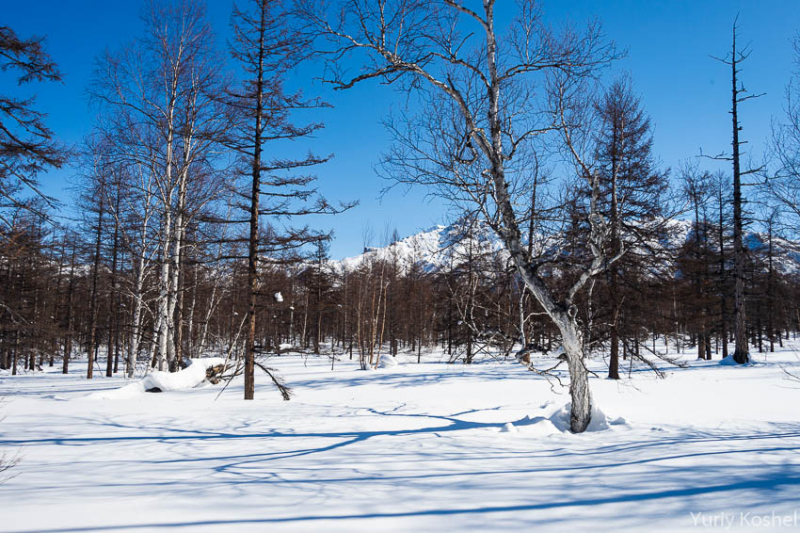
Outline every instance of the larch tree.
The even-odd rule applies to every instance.
[[[36,209],[36,205],[19,196],[23,191],[32,193],[52,206],[55,202],[41,192],[37,180],[37,174],[46,169],[61,167],[65,161],[65,151],[54,138],[53,132],[45,125],[45,115],[35,109],[35,97],[21,98],[0,93],[0,210],[21,206],[30,209]],[[45,51],[43,37],[21,38],[9,27],[0,25],[0,71],[11,71],[17,73],[17,83],[22,86],[32,82],[61,80],[61,75],[56,65]],[[0,221],[8,225],[5,215],[0,211]]]
[[[100,279],[101,275],[104,238],[104,226],[108,224],[107,203],[110,178],[109,145],[104,140],[90,137],[86,141],[82,159],[84,179],[86,184],[79,202],[85,217],[85,226],[88,231],[85,237],[91,256],[89,319],[89,326],[87,348],[87,379],[93,378],[96,355],[100,344],[98,332]]]
[[[275,377],[271,370],[256,361],[256,355],[261,349],[256,342],[257,311],[260,292],[260,267],[270,261],[283,262],[278,258],[288,251],[298,251],[308,244],[328,239],[330,235],[307,228],[280,228],[280,220],[315,214],[334,214],[350,206],[331,206],[312,186],[317,177],[304,173],[306,169],[323,163],[330,158],[309,154],[299,158],[282,157],[266,146],[307,138],[323,126],[319,123],[296,125],[291,116],[295,110],[318,108],[326,105],[317,99],[306,99],[301,92],[292,93],[285,89],[286,74],[307,54],[307,42],[292,26],[292,19],[282,4],[265,0],[250,0],[246,9],[235,7],[232,19],[234,37],[229,50],[244,74],[242,82],[226,91],[225,101],[236,124],[222,142],[239,156],[239,170],[248,183],[236,193],[243,201],[238,205],[249,215],[240,221],[248,225],[247,248],[247,279],[248,295],[244,371],[244,399],[253,399],[255,388],[254,368],[257,364],[272,378],[285,399],[289,399],[288,391]],[[269,217],[267,228],[262,225],[262,217]]]
[[[724,359],[728,354],[728,315],[727,306],[729,290],[728,283],[728,277],[727,244],[729,240],[729,231],[731,214],[729,209],[730,199],[727,176],[722,173],[717,173],[714,177],[712,186],[717,210],[717,237],[718,256],[717,277],[717,288],[720,308],[719,313],[720,317],[718,337],[721,344],[721,354]]]
[[[655,272],[658,268],[647,268],[664,262],[666,250],[661,245],[667,237],[667,223],[672,219],[668,206],[668,187],[667,174],[658,170],[652,152],[652,135],[650,121],[642,108],[640,100],[634,93],[630,79],[623,77],[614,81],[595,104],[599,127],[596,136],[596,156],[601,192],[601,208],[610,225],[610,236],[607,253],[611,257],[618,255],[625,247],[630,250],[623,258],[609,267],[606,276],[610,305],[608,322],[610,350],[608,378],[619,379],[619,358],[620,336],[625,334],[622,325],[622,306],[632,306],[632,301],[625,302],[625,296],[633,297],[632,289],[641,284],[639,273],[645,270]]]
[[[689,204],[693,220],[691,230],[678,260],[678,267],[686,290],[683,295],[686,308],[685,313],[691,336],[696,341],[698,359],[711,359],[710,331],[712,326],[711,311],[712,296],[709,292],[712,257],[711,233],[708,212],[711,178],[707,172],[700,172],[692,167],[686,167],[682,174],[684,196]]]

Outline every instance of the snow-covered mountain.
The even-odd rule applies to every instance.
[[[472,254],[485,253],[499,254],[503,258],[507,253],[502,244],[492,230],[484,224],[477,223],[468,231],[462,222],[449,225],[437,225],[404,238],[383,247],[368,247],[360,254],[342,259],[329,261],[329,267],[337,272],[352,271],[373,260],[383,260],[396,261],[401,270],[407,270],[411,265],[418,264],[424,272],[435,272],[445,269],[459,258],[464,258],[469,252],[470,241],[466,237],[469,232],[472,237]],[[787,273],[800,272],[800,243],[782,238],[773,237],[774,267],[778,272]],[[692,223],[687,220],[674,220],[669,223],[670,229],[670,247],[677,248],[693,236]],[[766,254],[768,239],[766,234],[759,232],[747,232],[744,238],[744,245],[752,251],[761,254]]]
[[[471,234],[471,253],[476,254],[483,253],[506,254],[504,248],[490,228],[483,224],[476,224],[469,229],[459,222],[447,226],[439,225],[424,230],[383,247],[368,247],[359,255],[329,262],[329,266],[338,272],[351,271],[372,260],[381,260],[396,261],[403,271],[416,263],[424,272],[435,272],[445,268],[454,261],[467,256],[470,252],[470,240],[466,236]]]

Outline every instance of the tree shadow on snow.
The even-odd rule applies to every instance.
[[[86,487],[57,485],[14,488],[20,498],[41,494],[41,490],[129,490],[140,496],[215,493],[224,488],[240,490],[317,491],[319,497],[369,492],[375,486],[403,487],[417,498],[403,502],[401,511],[393,512],[378,504],[374,513],[310,513],[305,505],[295,509],[277,505],[261,518],[147,522],[88,527],[18,530],[43,533],[259,525],[296,524],[310,527],[321,522],[463,516],[479,520],[506,520],[519,527],[535,523],[542,515],[548,515],[548,524],[594,513],[611,505],[617,519],[645,520],[636,513],[637,504],[670,502],[669,515],[674,516],[678,507],[688,513],[716,502],[735,502],[748,493],[747,506],[795,504],[800,478],[800,424],[771,424],[769,430],[741,433],[674,428],[651,436],[637,432],[612,434],[602,440],[561,434],[528,446],[507,446],[502,442],[461,439],[466,431],[485,430],[470,435],[491,436],[505,425],[500,422],[475,422],[463,419],[476,411],[443,416],[365,409],[367,413],[402,426],[368,431],[252,431],[261,421],[244,423],[233,432],[182,428],[177,417],[158,425],[126,425],[106,418],[99,425],[123,434],[112,436],[82,436],[0,440],[1,445],[48,446],[87,446],[109,444],[122,446],[153,443],[176,447],[159,451],[158,458],[129,458],[142,472],[140,477],[101,482],[86,480]],[[418,496],[431,488],[445,486],[466,495],[459,505],[440,505]],[[521,496],[506,504],[490,504],[485,497],[488,488],[514,486]],[[543,417],[513,421],[516,426],[534,425],[544,421]],[[386,446],[398,437],[405,437],[401,447]],[[170,480],[171,470],[192,475]],[[235,455],[228,452],[240,446],[250,446]],[[96,457],[85,466],[99,468]],[[440,461],[426,469],[426,460]],[[104,450],[112,457],[116,447]],[[422,447],[427,443],[437,444],[429,449]],[[559,509],[570,511],[552,516]],[[302,456],[306,462],[291,461]]]

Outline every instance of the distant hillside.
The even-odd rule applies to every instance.
[[[464,257],[467,253],[469,241],[466,237],[466,230],[463,224],[456,223],[449,225],[438,225],[421,231],[383,247],[368,247],[359,255],[329,262],[329,267],[339,273],[356,269],[366,262],[377,259],[396,260],[401,269],[405,271],[416,262],[424,272],[435,272],[447,269],[453,258]],[[777,237],[773,239],[775,269],[782,273],[794,273],[800,271],[800,243]],[[479,223],[472,228],[473,252],[495,253],[507,255],[502,244],[492,230],[484,224]],[[672,247],[677,248],[693,237],[692,222],[685,220],[675,220],[670,223]],[[744,239],[745,247],[760,254],[766,254],[768,240],[767,235],[759,232],[748,232]]]
[[[456,223],[448,226],[438,225],[402,239],[383,247],[369,247],[362,254],[337,261],[331,261],[330,266],[338,272],[355,270],[366,261],[377,259],[396,260],[403,271],[416,263],[426,272],[435,272],[446,268],[453,258],[466,255],[469,241],[465,236],[467,229],[461,224]],[[472,229],[474,253],[479,250],[485,253],[505,253],[502,245],[491,230],[483,224],[478,224]]]

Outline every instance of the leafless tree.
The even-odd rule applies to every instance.
[[[327,81],[342,90],[372,78],[400,86],[418,96],[425,110],[415,128],[402,123],[393,128],[398,141],[385,162],[390,172],[405,181],[432,186],[458,204],[481,214],[505,245],[520,277],[561,333],[571,379],[571,430],[582,433],[590,422],[592,403],[585,360],[587,353],[575,298],[588,282],[616,259],[604,253],[610,227],[592,202],[588,217],[589,257],[571,286],[559,291],[540,268],[551,260],[528,252],[520,226],[521,215],[515,207],[516,196],[525,188],[520,163],[533,138],[547,132],[557,133],[567,164],[594,191],[598,191],[596,172],[579,145],[584,136],[580,101],[598,70],[615,58],[614,46],[605,41],[598,25],[590,24],[583,32],[568,28],[559,34],[546,25],[534,1],[521,2],[519,12],[505,38],[495,28],[495,0],[484,0],[480,12],[471,9],[458,0],[403,0],[389,1],[343,0],[330,9],[316,1],[298,0],[297,7],[313,33],[327,40],[331,71]],[[354,74],[344,70],[344,57],[358,57],[360,66]],[[547,85],[549,98],[539,98]]]
[[[150,173],[142,192],[149,203],[152,190],[159,204],[158,236],[159,290],[155,325],[157,336],[156,364],[160,370],[175,370],[180,362],[181,352],[176,333],[181,328],[180,285],[186,230],[199,208],[212,198],[214,187],[209,187],[211,149],[220,132],[228,126],[227,114],[220,112],[218,100],[212,96],[219,90],[220,62],[213,48],[213,39],[203,3],[195,0],[152,0],[145,5],[142,15],[146,30],[143,36],[116,52],[108,52],[100,60],[90,92],[109,117],[102,126],[117,145],[117,154],[139,173]]]
[[[740,80],[741,64],[750,56],[750,47],[737,45],[738,29],[738,15],[732,27],[732,43],[731,52],[724,58],[716,58],[731,68],[731,84],[732,150],[730,156],[719,156],[715,158],[731,161],[733,169],[733,229],[734,251],[733,257],[734,265],[734,330],[735,350],[733,356],[735,361],[740,364],[748,363],[750,359],[747,332],[745,301],[745,254],[743,240],[744,223],[743,210],[742,177],[759,172],[763,169],[751,169],[743,170],[740,163],[741,147],[746,141],[740,141],[741,125],[738,112],[739,104],[762,95],[760,94],[749,94]]]
[[[45,115],[34,108],[36,97],[22,99],[0,94],[0,209],[23,207],[36,210],[36,205],[18,196],[25,189],[52,206],[55,202],[40,191],[36,177],[44,169],[61,167],[65,161],[65,151],[54,138],[53,132],[45,125]],[[59,81],[61,76],[57,66],[45,51],[43,37],[21,38],[9,27],[0,25],[0,71],[11,71],[19,73],[17,80],[18,86],[41,81]],[[0,222],[9,223],[0,211]]]
[[[301,92],[291,93],[284,89],[286,73],[306,55],[307,40],[293,28],[291,19],[282,4],[265,0],[251,0],[247,9],[234,8],[233,21],[234,39],[229,50],[246,75],[241,84],[228,90],[225,101],[237,125],[224,138],[223,143],[238,155],[242,175],[250,178],[243,190],[237,191],[237,195],[245,200],[239,207],[247,212],[248,231],[247,245],[248,279],[248,304],[244,373],[244,399],[254,399],[254,367],[267,368],[256,361],[256,332],[258,296],[260,292],[259,267],[266,260],[278,260],[278,256],[289,250],[299,250],[305,245],[329,239],[329,234],[311,230],[307,227],[279,229],[278,219],[318,214],[333,214],[349,208],[352,204],[332,206],[312,187],[316,177],[303,172],[330,159],[312,154],[297,158],[264,156],[264,144],[307,138],[323,126],[319,122],[300,126],[293,123],[291,114],[296,110],[324,107],[324,103],[316,99],[306,99]],[[271,217],[266,228],[261,221],[262,217]]]
[[[650,122],[633,90],[632,81],[625,75],[610,84],[595,105],[595,112],[599,115],[597,132],[595,136],[596,156],[601,188],[601,210],[609,221],[611,233],[607,254],[611,257],[616,256],[625,245],[630,251],[607,272],[605,283],[611,306],[608,320],[609,354],[609,379],[619,379],[619,355],[620,337],[624,341],[625,331],[622,308],[626,296],[635,298],[630,289],[641,282],[641,272],[657,272],[669,252],[661,245],[667,238],[666,226],[673,215],[669,206],[669,190],[666,173],[658,170],[652,154],[653,141]]]
[[[786,87],[783,119],[774,123],[772,135],[772,150],[777,166],[773,177],[767,182],[769,191],[778,201],[781,207],[786,212],[796,221],[800,218],[800,33],[793,42],[795,57],[795,70],[789,84]]]

